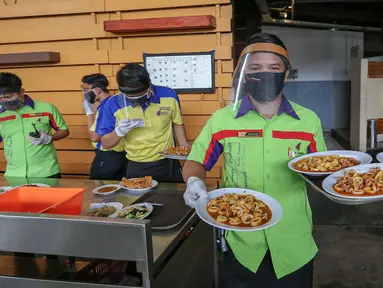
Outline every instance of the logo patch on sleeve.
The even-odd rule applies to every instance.
[[[288,156],[291,160],[292,159],[299,156],[305,155],[308,154],[304,151],[301,151],[301,145],[302,147],[301,143],[298,143],[294,148],[288,147]]]

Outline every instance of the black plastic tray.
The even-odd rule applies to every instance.
[[[193,212],[191,208],[185,204],[183,197],[183,193],[178,191],[154,191],[147,193],[138,199],[135,203],[142,203],[146,202],[151,203],[155,203],[164,204],[161,206],[153,206],[153,211],[146,219],[151,220],[151,224],[152,230],[170,230],[184,223]]]

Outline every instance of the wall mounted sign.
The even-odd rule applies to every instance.
[[[144,65],[150,75],[152,83],[156,85],[169,87],[176,90],[179,93],[213,93],[215,90],[215,54],[213,50],[209,52],[181,53],[155,54],[150,54],[144,53]]]

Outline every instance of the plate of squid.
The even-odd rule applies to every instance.
[[[383,163],[371,164],[355,166],[334,173],[325,178],[322,184],[323,189],[328,193],[342,198],[355,199],[362,199],[383,198]]]
[[[208,197],[203,197],[199,198],[196,204],[196,211],[198,215],[203,221],[212,226],[226,230],[239,231],[257,231],[266,229],[278,223],[281,219],[283,215],[283,209],[279,202],[267,194],[251,190],[239,188],[223,188],[208,192]]]

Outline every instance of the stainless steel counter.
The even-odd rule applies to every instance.
[[[15,213],[8,217],[6,214],[0,215],[0,225],[3,224],[6,229],[0,228],[1,232],[6,231],[6,233],[16,233],[19,238],[27,237],[28,234],[21,234],[24,232],[9,227],[12,220],[12,226],[17,227],[23,225],[25,231],[25,221],[28,221],[30,229],[40,229],[40,233],[46,233],[45,229],[59,229],[55,226],[60,225],[60,231],[68,231],[71,235],[80,237],[79,241],[84,242],[87,236],[81,229],[80,225],[75,234],[73,230],[74,225],[86,224],[91,233],[96,233],[92,227],[96,225],[112,234],[109,239],[118,238],[118,243],[113,243],[118,247],[123,247],[123,236],[127,239],[126,246],[132,246],[128,242],[141,237],[151,237],[151,244],[149,238],[147,244],[137,243],[138,250],[152,247],[152,255],[148,255],[147,261],[151,262],[147,268],[142,270],[152,274],[143,285],[143,287],[150,287],[150,277],[161,272],[167,264],[175,252],[180,246],[184,242],[188,232],[196,230],[200,231],[204,231],[212,236],[208,241],[214,243],[213,229],[191,229],[205,226],[199,220],[195,213],[181,226],[169,231],[151,231],[146,220],[129,220],[91,217],[80,217],[76,216],[70,217],[62,217],[58,216],[53,219],[39,215],[29,215],[20,217],[19,213]],[[109,196],[105,197],[94,195],[91,191],[96,187],[114,182],[107,181],[97,181],[78,179],[23,179],[15,178],[3,179],[0,180],[0,186],[15,186],[30,183],[42,183],[47,184],[53,187],[82,187],[86,189],[83,195],[83,205],[82,210],[87,211],[90,207],[90,203],[103,202],[120,202],[125,206],[129,205],[138,199],[141,195],[125,190],[121,190]],[[62,255],[86,257],[94,253],[92,249],[87,250],[86,246],[80,251],[74,247],[75,241],[72,245],[58,241],[65,248],[58,247],[59,243],[51,250],[45,247],[41,248],[35,243],[34,245],[28,242],[19,242],[19,246],[13,243],[9,243],[6,237],[0,237],[0,251],[55,254],[52,252],[56,251],[57,255]],[[183,194],[186,185],[180,184],[173,184],[163,183],[154,189],[160,191],[178,191]],[[130,254],[135,254],[136,259],[141,260],[145,253],[141,254],[127,247],[123,254],[126,255],[118,258],[106,255],[105,259],[114,259],[129,260]],[[105,253],[110,250],[114,253],[113,246],[109,250],[103,246],[102,243],[94,243],[94,249],[98,249],[95,258],[102,258],[103,253],[99,249],[105,249]],[[119,225],[125,230],[109,230],[117,227],[111,227],[105,224],[112,224]],[[19,251],[14,250],[14,247],[23,247],[23,250]],[[85,255],[64,254],[64,249],[67,254],[68,252]],[[122,231],[126,231],[125,237]],[[195,238],[195,242],[201,240]],[[28,282],[23,282],[24,286]],[[0,278],[0,287],[2,282]],[[48,223],[53,220],[52,224]],[[43,222],[45,226],[41,226]],[[39,251],[35,251],[38,247]],[[216,187],[209,187],[213,189]]]

